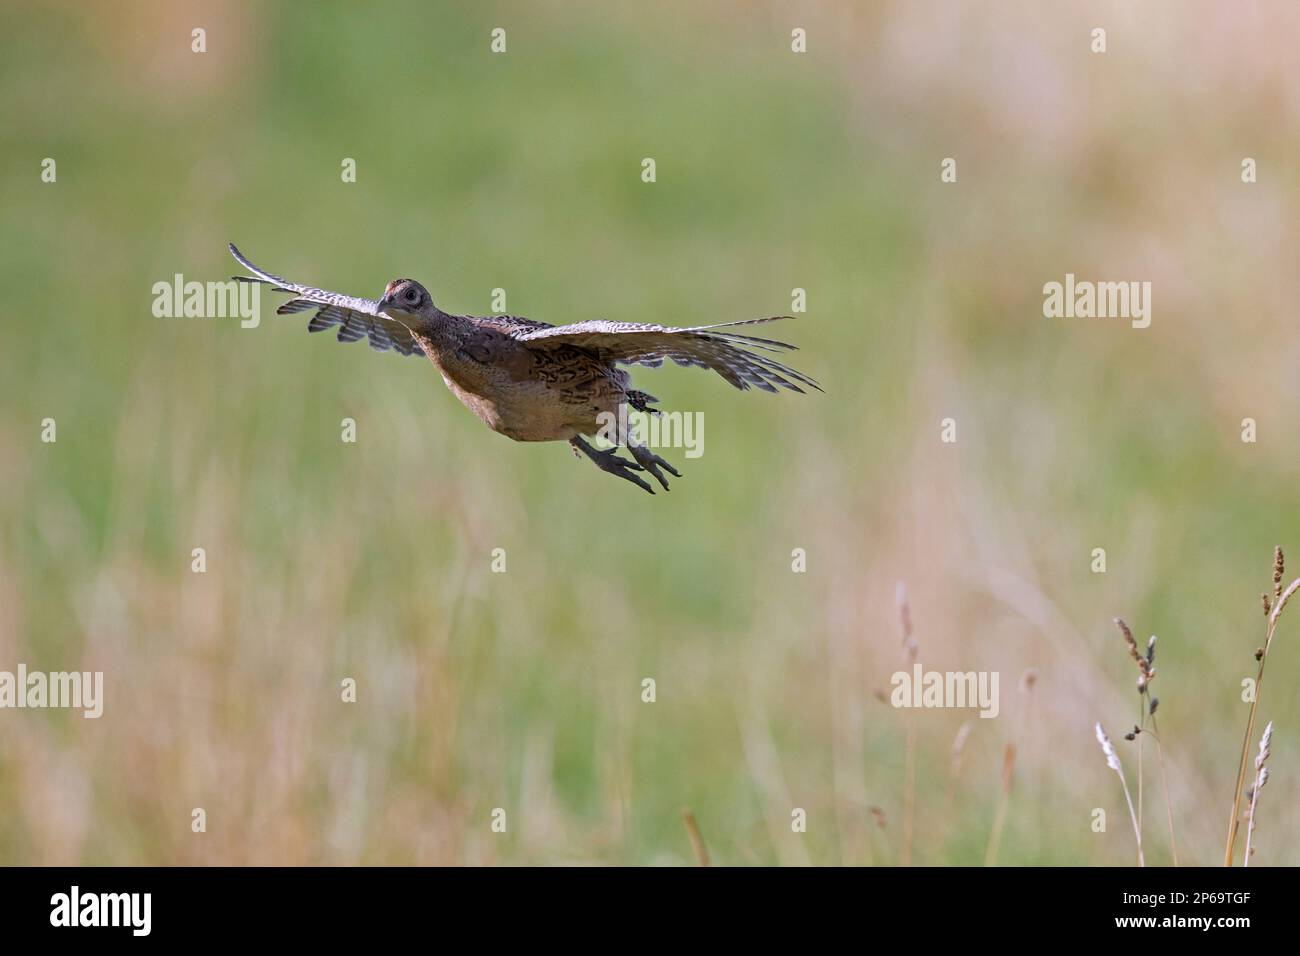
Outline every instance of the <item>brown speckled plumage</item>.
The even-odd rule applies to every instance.
[[[293,296],[276,310],[281,315],[315,310],[307,328],[314,333],[336,327],[339,342],[368,340],[373,349],[429,357],[455,396],[492,429],[517,441],[566,441],[600,467],[654,493],[650,485],[634,472],[649,472],[665,489],[669,486],[660,468],[678,476],[674,468],[639,442],[636,435],[619,435],[636,462],[617,457],[616,450],[598,451],[582,438],[599,433],[602,413],[617,415],[624,404],[645,411],[654,397],[631,389],[629,373],[621,365],[660,366],[666,358],[679,365],[712,369],[738,389],[803,391],[800,385],[820,389],[815,381],[770,357],[794,346],[733,331],[736,326],[761,324],[791,317],[783,316],[685,328],[593,320],[559,327],[514,316],[465,316],[446,313],[436,307],[421,284],[404,278],[391,281],[380,300],[351,297],[291,282],[257,268],[231,244],[230,252],[253,276],[236,276],[241,281],[264,283]]]

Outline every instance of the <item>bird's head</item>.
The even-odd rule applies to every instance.
[[[421,316],[433,308],[430,295],[422,285],[414,280],[398,278],[388,283],[379,304],[380,311],[405,313],[414,316]]]

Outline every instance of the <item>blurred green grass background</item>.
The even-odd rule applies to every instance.
[[[1290,293],[1296,253],[1299,76],[1287,48],[1298,14],[1285,3],[1107,5],[414,3],[8,4],[2,13],[5,332],[0,447],[0,668],[105,670],[108,701],[98,722],[57,711],[0,712],[0,861],[11,863],[690,863],[680,808],[691,806],[716,862],[895,864],[903,854],[906,717],[873,698],[901,663],[894,585],[907,581],[924,666],[1001,672],[1002,716],[975,722],[959,777],[948,754],[963,713],[917,712],[915,862],[973,864],[984,861],[1008,742],[1018,753],[999,863],[1130,863],[1121,795],[1090,733],[1097,718],[1118,738],[1137,712],[1113,615],[1161,638],[1158,692],[1183,860],[1218,860],[1245,711],[1238,692],[1263,629],[1258,604],[1275,543],[1297,547],[1297,347]],[[554,445],[512,445],[458,406],[428,364],[332,343],[263,303],[263,325],[151,316],[154,282],[230,276],[229,240],[273,272],[354,295],[376,295],[394,275],[418,278],[445,310],[484,314],[502,287],[511,312],[554,323],[602,318],[684,325],[788,312],[792,288],[807,289],[809,315],[781,330],[825,396],[742,394],[699,372],[637,370],[635,380],[671,408],[705,411],[705,449],[667,495],[643,496]],[[1262,711],[1278,725],[1258,863],[1294,863],[1300,848],[1295,801],[1300,656],[1284,632]],[[1042,287],[1065,276],[1153,282],[1153,324],[1042,318]],[[1164,863],[1163,808],[1148,777],[1148,859]],[[1108,27],[1110,51],[1089,52],[1090,29]],[[958,420],[958,444],[939,444],[939,420]],[[1258,159],[1259,183],[1239,181],[1243,156]],[[789,52],[794,26],[808,29],[808,54]],[[507,29],[507,54],[488,52],[493,27]],[[1112,815],[1108,833],[1091,832],[1092,807]],[[956,157],[958,182],[940,184],[939,163]],[[1259,421],[1258,444],[1238,440],[1246,416]],[[791,808],[807,809],[808,833],[790,832]],[[358,680],[358,702],[340,703],[342,678]],[[1090,573],[1094,547],[1107,548],[1108,573]],[[190,832],[191,808],[207,810],[207,833]],[[39,181],[44,157],[57,159],[58,183]],[[342,418],[357,420],[357,444],[340,442]],[[808,573],[791,573],[792,549],[807,549]],[[207,549],[208,572],[190,573],[194,547]],[[508,811],[505,835],[488,829],[494,807]],[[207,53],[190,52],[192,28],[207,30]],[[490,573],[492,549],[506,549],[508,572]],[[640,182],[645,156],[656,158],[658,182]],[[58,442],[39,441],[45,417],[57,420]],[[340,181],[343,158],[357,160],[357,183]],[[643,678],[657,680],[657,702],[640,702]]]

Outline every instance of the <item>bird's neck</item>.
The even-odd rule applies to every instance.
[[[430,348],[437,352],[456,349],[474,329],[473,321],[465,316],[446,313],[434,307],[431,314],[422,315],[410,327],[413,334],[425,344],[426,348]]]

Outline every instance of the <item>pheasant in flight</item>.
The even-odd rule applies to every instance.
[[[821,390],[815,381],[769,356],[795,346],[730,331],[736,326],[762,324],[792,317],[779,316],[684,328],[596,320],[558,326],[513,316],[476,317],[448,314],[435,306],[424,286],[410,279],[393,279],[378,300],[351,297],[291,282],[254,266],[232,243],[229,251],[253,275],[233,277],[238,281],[264,283],[293,296],[277,308],[277,315],[315,311],[307,330],[315,333],[338,326],[337,340],[352,343],[366,337],[374,350],[429,357],[454,395],[490,428],[516,441],[565,441],[604,471],[622,477],[653,494],[655,490],[637,472],[648,473],[668,489],[662,469],[680,478],[678,470],[643,444],[620,411],[625,405],[653,415],[655,397],[631,388],[629,374],[619,365],[661,366],[666,357],[678,365],[712,369],[735,388],[776,392],[779,387],[802,393],[800,384]],[[617,456],[617,447],[599,451],[582,437],[608,433],[609,422],[618,423],[618,445],[627,447],[634,461]]]

